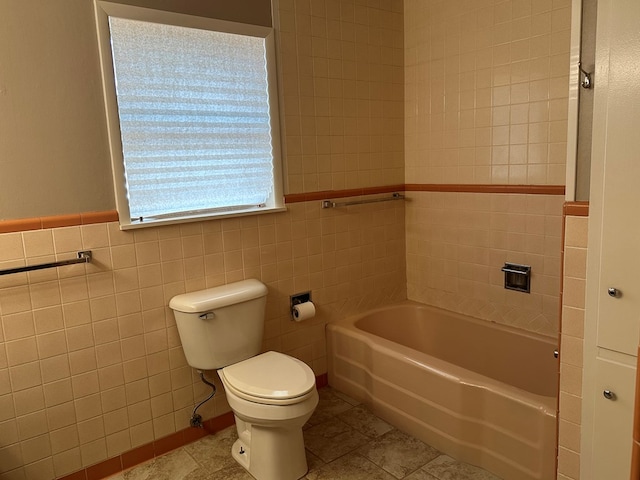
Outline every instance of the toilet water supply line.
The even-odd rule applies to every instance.
[[[200,370],[197,370],[203,383],[204,383],[212,388],[212,391],[208,397],[196,405],[194,409],[192,415],[190,419],[190,426],[192,427],[203,428],[202,416],[196,413],[199,407],[201,406],[212,398],[213,398],[216,392],[216,386],[212,383],[207,380],[204,376],[204,372]]]

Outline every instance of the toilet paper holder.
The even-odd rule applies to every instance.
[[[312,300],[310,291],[306,291],[308,292],[303,292],[291,295],[290,296],[290,311],[293,318],[293,310],[294,306],[303,303],[309,302]]]

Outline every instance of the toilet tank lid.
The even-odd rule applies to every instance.
[[[170,308],[174,310],[186,313],[194,313],[205,312],[214,309],[240,303],[262,297],[267,295],[268,290],[266,286],[258,280],[254,279],[249,279],[207,289],[178,295],[172,298],[169,304]]]

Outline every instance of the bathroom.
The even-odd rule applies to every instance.
[[[174,295],[252,278],[268,286],[264,347],[302,359],[325,384],[328,365],[325,324],[406,298],[556,338],[563,301],[558,478],[580,479],[580,436],[584,339],[593,337],[584,323],[587,206],[565,195],[572,181],[567,175],[567,132],[571,130],[570,59],[575,5],[568,1],[532,0],[445,2],[418,0],[279,0],[274,15],[277,39],[286,212],[120,231],[115,203],[92,1],[68,0],[63,4],[33,0],[4,0],[0,4],[0,59],[9,66],[0,75],[0,269],[73,257],[77,251],[92,250],[93,263],[0,277],[0,478],[58,478],[102,464],[165,438],[166,449],[183,444],[192,408],[208,391],[185,361],[169,301]],[[504,289],[501,268],[506,261],[531,265],[534,276],[530,295]],[[333,209],[320,208],[327,191],[336,200],[362,194],[382,195],[402,191],[408,200]],[[313,319],[298,323],[290,321],[289,295],[310,290],[318,312]],[[230,412],[223,395],[201,407],[203,418],[214,419]],[[257,1],[243,0],[226,13],[232,19]]]

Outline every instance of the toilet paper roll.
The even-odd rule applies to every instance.
[[[310,301],[308,302],[301,303],[293,306],[292,312],[293,320],[298,322],[312,318],[315,316],[315,305]]]

